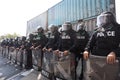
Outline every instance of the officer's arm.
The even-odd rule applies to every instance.
[[[118,34],[117,40],[118,38],[118,44],[119,44],[118,48],[117,48],[110,52],[114,52],[117,57],[120,57],[120,27],[117,29],[118,31],[117,35]]]
[[[55,36],[55,40],[56,44],[55,42],[56,49],[59,49],[59,45],[60,39],[60,35],[57,33]]]
[[[95,46],[96,41],[95,36],[95,32],[90,38],[86,46],[85,51],[91,52],[92,51],[94,46]]]
[[[62,44],[62,39],[60,35],[58,43],[58,50],[61,50]]]
[[[75,52],[77,45],[77,40],[76,35],[72,35],[71,38],[72,42],[73,40],[73,44],[70,48],[69,51],[71,52]]]
[[[43,37],[43,43],[40,45],[38,46],[45,47],[46,46],[47,40],[46,36],[44,34]]]

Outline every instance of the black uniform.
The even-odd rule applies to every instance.
[[[120,51],[119,45],[120,41],[120,25],[116,25],[112,24],[110,25],[105,28],[100,28],[94,32],[94,33],[90,39],[85,49],[86,50],[90,52],[94,55],[102,56],[106,56],[111,52],[113,52],[111,51],[115,52],[117,56],[120,56],[119,50]]]
[[[79,77],[80,78],[80,80],[82,80],[83,77],[83,55],[82,54],[84,52],[84,48],[86,47],[86,45],[89,39],[89,34],[87,33],[87,31],[84,30],[84,29],[81,29],[76,33],[76,36],[77,36],[77,47],[76,48],[75,56],[76,56],[76,67],[78,66],[79,59],[81,62],[80,66],[82,67],[82,69],[81,69],[81,73]],[[81,60],[80,59],[81,59]]]
[[[57,31],[54,32],[49,34],[48,41],[47,45],[46,43],[46,48],[49,48],[47,49],[52,48],[52,50],[57,50],[58,48],[60,36],[60,33]]]
[[[82,55],[80,53],[84,52],[84,50],[89,39],[89,33],[88,35],[87,31],[83,30],[79,30],[76,34],[77,38],[77,45],[76,50],[76,54],[78,57],[82,57]]]
[[[32,67],[32,50],[30,49],[32,46],[32,42],[28,40],[25,45],[26,53],[27,58],[26,65],[26,69],[31,69]]]
[[[70,30],[66,32],[62,32],[59,44],[59,50],[62,51],[68,50],[73,53],[75,53],[76,49],[77,48],[75,48],[77,43],[76,42],[77,38],[76,37],[76,32],[74,30],[70,29]]]
[[[34,41],[35,43],[35,47],[36,47],[40,46],[38,47],[42,49],[44,47],[47,42],[47,40],[46,36],[42,33],[39,33],[38,31],[38,36],[37,34],[34,40],[36,41]]]

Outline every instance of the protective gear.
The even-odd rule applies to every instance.
[[[34,39],[34,35],[33,34],[29,34],[29,40],[33,40]]]
[[[77,47],[76,47],[76,51],[75,51],[76,66],[75,66],[77,68],[78,66],[81,67],[79,68],[80,71],[78,72],[78,70],[76,70],[76,73],[80,73],[79,75],[77,74],[77,78],[80,78],[80,80],[82,80],[83,77],[83,56],[82,53],[84,52],[84,49],[86,47],[86,45],[89,39],[89,34],[87,33],[87,31],[85,31],[85,29],[84,29],[84,25],[82,25],[81,23],[80,24],[78,24],[78,31],[76,32],[76,36],[77,36]],[[79,26],[81,24],[82,25],[82,27],[81,26],[79,27]],[[80,66],[79,66],[79,62],[80,62]],[[80,69],[81,68],[81,70]]]
[[[72,24],[69,22],[65,22],[62,26],[62,31],[67,31],[71,29],[72,29]]]
[[[116,21],[114,15],[110,12],[104,12],[100,14],[97,18],[97,26],[99,27],[102,26],[100,27],[105,27],[110,24],[112,23],[116,23]]]
[[[99,14],[101,15],[97,16],[97,25],[96,23],[97,27],[102,27],[102,26],[104,22],[103,23],[104,15],[103,14]]]
[[[44,31],[43,27],[39,26],[37,28],[37,32],[40,33],[38,32],[43,33]]]
[[[68,50],[69,51],[75,53],[76,49],[77,42],[76,44],[77,40],[76,35],[76,32],[75,31],[71,29],[72,30],[66,31],[68,32],[63,32],[61,33],[61,37],[59,41],[59,50],[62,51]]]
[[[52,48],[52,50],[54,50],[58,49],[59,39],[60,39],[60,35],[58,31],[58,30],[53,31],[55,32],[49,33],[48,41],[45,47],[48,48],[46,49]],[[53,27],[51,28],[55,28],[57,27]]]
[[[53,32],[51,33],[55,32],[56,28],[56,26],[52,24],[48,26],[49,31]]]
[[[113,65],[107,64],[106,63],[106,57],[100,56],[90,55],[89,59],[85,62],[84,71],[84,80],[120,80],[118,79],[117,78],[119,74],[119,65],[120,65],[118,60],[117,59]]]
[[[62,28],[61,26],[58,30],[59,34],[60,33],[62,32]]]
[[[23,35],[21,39],[23,40],[21,41],[23,41],[27,40],[26,39],[25,35],[24,37]]]
[[[83,24],[82,22],[82,24],[78,24],[77,29],[77,31],[82,30],[86,29],[85,28]]]
[[[92,36],[90,39],[90,40],[87,45],[85,49],[86,50],[90,52],[91,51],[93,55],[106,56],[111,52],[113,51],[118,56],[120,56],[119,54],[120,48],[119,47],[120,39],[119,35],[120,37],[120,33],[119,30],[120,32],[120,27],[112,24],[107,26],[110,28],[106,29],[108,30],[102,31],[96,31]],[[113,26],[111,27],[108,26]]]
[[[101,21],[103,21],[102,28],[104,28],[104,30],[99,30],[95,31],[93,35],[91,37],[85,49],[85,50],[89,52],[88,53],[84,53],[84,59],[88,59],[86,62],[89,62],[86,66],[87,67],[86,71],[87,70],[93,71],[89,73],[89,74],[85,74],[86,78],[87,76],[88,75],[88,78],[92,78],[90,79],[84,79],[87,80],[94,80],[92,79],[96,80],[116,80],[116,75],[117,77],[118,73],[119,64],[115,62],[117,59],[117,57],[120,57],[120,46],[119,48],[120,40],[120,25],[117,24],[113,18],[113,15],[109,12],[105,12],[107,13],[102,13],[103,16]],[[112,70],[113,73],[109,73],[111,72],[108,70]],[[90,58],[88,58],[88,54],[91,53],[89,57]],[[88,71],[89,72],[84,72],[86,73],[90,72]],[[90,60],[90,62],[88,61]],[[99,62],[96,62],[97,61]],[[96,64],[97,63],[99,64]],[[110,65],[111,64],[113,65]]]

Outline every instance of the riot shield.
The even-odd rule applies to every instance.
[[[22,63],[23,68],[26,68],[27,64],[27,52],[24,48],[23,53],[23,65]]]
[[[53,52],[51,52],[45,51],[43,54],[42,67],[41,73],[41,77],[40,80],[54,80],[54,76],[53,74],[54,70],[53,72],[54,68],[53,63],[54,62],[53,57]]]
[[[5,51],[6,49],[6,58],[8,58],[9,54],[9,47],[7,45]]]
[[[21,66],[22,68],[23,62],[23,50],[19,50],[17,56],[17,64]]]
[[[2,50],[2,56],[5,57],[6,53],[6,47],[3,47]]]
[[[106,61],[106,57],[98,56],[90,55],[89,59],[86,61],[85,60],[84,73],[84,80],[116,80],[119,72],[119,62],[117,59],[116,62],[113,64],[108,64]]]
[[[12,61],[13,57],[14,48],[10,47],[9,48],[9,54],[8,58]]]
[[[70,53],[66,55],[65,55],[62,53],[58,54],[60,55],[56,54],[58,55],[54,54],[54,60],[55,58],[54,62],[55,60],[54,67],[54,72],[55,80],[75,80],[75,63],[74,65],[75,61],[75,57],[74,54]]]
[[[16,61],[17,53],[15,52],[17,52],[15,48],[14,51],[11,52],[11,60],[14,64]]]
[[[41,70],[42,62],[42,53],[41,49],[35,49],[37,50],[33,49],[32,52],[32,60],[34,69]]]

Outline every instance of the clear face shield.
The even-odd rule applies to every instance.
[[[102,14],[98,16],[97,19],[97,25],[96,23],[97,27],[102,27],[104,22],[104,15]]]
[[[37,28],[37,32],[43,32],[43,27],[39,26]]]
[[[78,24],[77,29],[77,31],[82,30],[84,30],[84,23],[80,23],[82,24]]]
[[[71,29],[71,25],[69,24],[63,24],[62,27],[62,31],[67,31]]]
[[[100,27],[105,27],[105,25],[110,24],[112,20],[111,19],[111,15],[109,14],[103,14],[103,13],[97,17],[97,26]]]
[[[61,26],[58,30],[59,34],[60,33],[62,32],[62,28]]]
[[[54,32],[55,30],[55,25],[51,24],[51,26],[50,24],[48,28],[50,32]]]
[[[110,24],[111,22],[111,15],[109,14],[104,14],[104,24]]]

